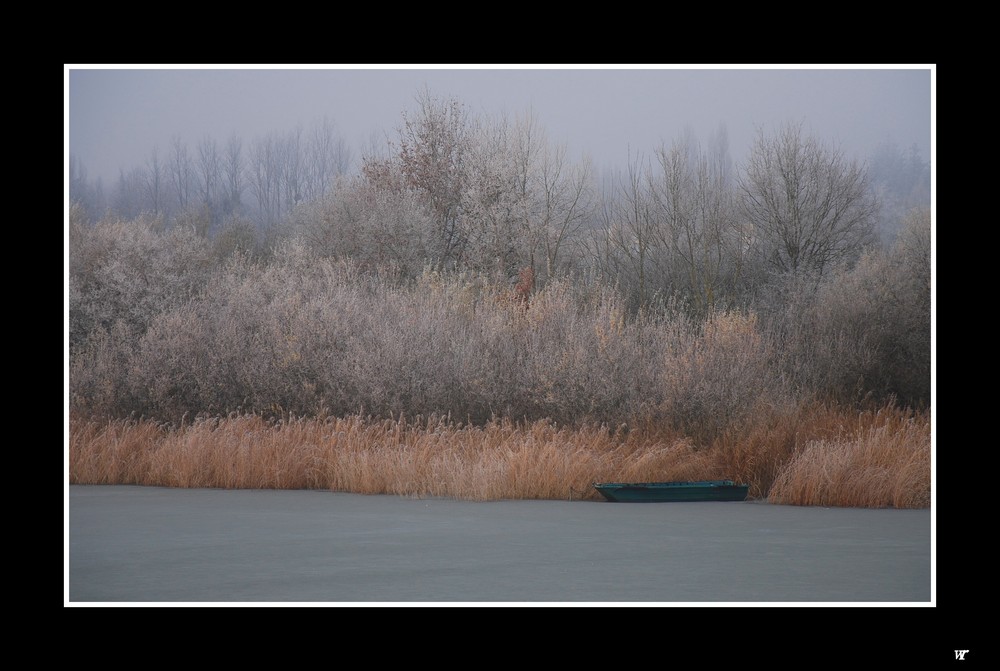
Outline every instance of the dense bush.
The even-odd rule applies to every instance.
[[[930,218],[928,210],[914,210],[909,214],[892,250],[873,248],[853,267],[844,268],[816,283],[795,278],[788,282],[782,299],[778,301],[783,312],[772,320],[771,327],[780,346],[780,364],[790,378],[817,394],[847,403],[896,399],[909,405],[921,406],[930,403],[931,385],[931,291]]]
[[[144,216],[132,221],[105,219],[91,226],[72,215],[69,226],[70,244],[69,267],[69,317],[71,350],[79,347],[93,334],[112,329],[118,321],[133,333],[143,334],[158,314],[183,303],[200,292],[212,271],[210,245],[191,229],[175,227],[166,232],[158,232],[162,220]]]
[[[92,228],[74,227],[70,299],[72,404],[77,411],[124,416],[135,414],[170,420],[201,413],[223,414],[236,410],[269,413],[369,413],[379,416],[450,415],[457,420],[481,423],[495,417],[617,423],[662,422],[708,438],[767,403],[773,406],[820,397],[849,402],[894,398],[918,404],[929,400],[929,230],[927,213],[914,213],[892,252],[870,252],[856,267],[831,274],[818,283],[792,281],[765,312],[715,310],[697,319],[671,303],[630,314],[620,293],[595,281],[556,279],[532,293],[519,293],[502,277],[425,271],[414,281],[369,271],[314,251],[297,239],[281,243],[267,259],[234,248],[221,258],[202,239],[178,230],[158,234],[145,222],[103,222]]]

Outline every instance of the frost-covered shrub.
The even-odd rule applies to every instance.
[[[366,268],[381,270],[391,269],[400,276],[412,279],[419,275],[431,256],[429,235],[432,228],[429,214],[413,192],[403,189],[396,190],[380,188],[359,178],[342,178],[321,197],[298,206],[290,215],[288,228],[314,252],[322,257],[349,259]]]
[[[764,404],[781,402],[787,392],[775,368],[771,345],[761,332],[755,313],[719,311],[711,314],[697,328],[679,329],[664,357],[663,385],[666,398],[664,405],[665,414],[675,426],[705,438],[712,438],[729,425],[745,420]]]
[[[78,257],[78,277],[101,277],[90,289],[108,288],[111,269],[135,268],[121,261],[122,250],[145,246],[160,267],[196,277],[201,288],[160,280],[144,290],[121,286],[120,304],[81,338],[71,365],[71,403],[80,411],[120,415],[138,414],[171,421],[203,413],[221,415],[236,411],[266,414],[360,414],[382,417],[451,416],[454,421],[482,423],[496,417],[531,421],[546,418],[568,423],[594,421],[612,425],[648,422],[681,429],[706,440],[753,415],[763,405],[784,405],[793,394],[857,399],[859,390],[900,390],[910,380],[903,373],[919,370],[923,331],[911,329],[921,323],[919,237],[891,258],[874,256],[816,287],[792,286],[782,300],[785,312],[712,311],[702,320],[675,306],[662,304],[631,315],[621,293],[595,282],[553,279],[539,290],[519,290],[501,277],[425,271],[412,282],[317,253],[300,238],[282,241],[267,258],[234,253],[212,270],[193,262],[184,272],[167,260],[199,258],[183,246],[196,239],[176,238],[181,250],[175,258],[160,252],[158,234],[125,243],[93,236]],[[91,295],[80,291],[76,309],[98,309]],[[128,301],[139,304],[143,318],[129,320]],[[881,290],[890,285],[898,292],[889,301]],[[897,362],[890,353],[912,352]]]
[[[908,404],[927,403],[930,398],[931,345],[930,340],[931,295],[930,220],[927,210],[916,210],[909,215],[891,250],[870,249],[851,269],[844,269],[826,279],[815,289],[803,285],[793,293],[780,320],[783,366],[801,387],[817,395],[851,403],[868,399],[882,401],[893,398]]]
[[[70,222],[69,274],[70,344],[72,352],[86,341],[89,335],[100,330],[109,331],[117,321],[123,323],[135,335],[143,334],[155,316],[185,302],[201,290],[212,270],[208,243],[189,229],[175,228],[165,233],[157,233],[157,220],[140,218],[134,221],[113,219],[103,220],[92,227]]]

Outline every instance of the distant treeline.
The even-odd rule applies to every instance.
[[[349,172],[349,154],[328,123],[250,143],[202,141],[193,157],[181,141],[123,178],[108,197],[72,163],[70,230],[70,407],[74,413],[114,417],[143,416],[171,422],[201,414],[444,416],[480,424],[496,418],[632,424],[655,421],[707,438],[761,410],[828,400],[857,405],[891,402],[923,407],[930,402],[931,233],[928,165],[885,144],[865,166],[793,125],[761,130],[743,165],[732,164],[723,127],[703,147],[690,134],[635,159],[621,172],[598,177],[586,160],[572,161],[565,147],[552,146],[534,118],[473,118],[461,103],[422,93],[392,142]]]

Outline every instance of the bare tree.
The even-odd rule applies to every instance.
[[[80,205],[86,213],[87,217],[90,221],[95,221],[103,215],[106,205],[101,178],[97,178],[96,183],[91,185],[87,177],[87,170],[80,159],[71,153],[69,160],[69,198],[71,203]]]
[[[280,175],[282,197],[279,201],[279,210],[290,211],[303,199],[304,163],[302,145],[302,130],[300,126],[278,139],[276,144],[277,158],[281,166]]]
[[[135,167],[127,172],[121,168],[119,172],[119,178],[113,192],[112,203],[113,210],[121,217],[128,219],[136,218],[143,210],[145,189],[145,170],[141,167]]]
[[[709,201],[719,227],[719,242],[724,262],[720,278],[725,284],[730,297],[734,299],[747,290],[752,277],[751,255],[754,245],[752,227],[744,217],[740,216],[738,206],[738,188],[733,161],[729,151],[728,131],[724,124],[720,124],[716,132],[709,136],[707,153],[705,157],[709,178],[709,186],[713,194]]]
[[[254,140],[250,149],[248,172],[248,181],[251,192],[256,200],[262,223],[266,226],[271,226],[277,223],[280,214],[282,177],[281,140],[273,133]]]
[[[159,157],[158,148],[154,147],[148,160],[143,174],[144,180],[145,199],[154,215],[161,215],[164,211],[164,195],[166,178],[164,166]]]
[[[169,159],[169,174],[179,208],[182,212],[187,207],[190,201],[190,193],[193,174],[192,163],[188,153],[187,146],[179,136],[174,136],[171,141],[171,149]]]
[[[225,153],[222,160],[222,167],[225,180],[226,199],[224,209],[227,214],[238,211],[241,206],[242,193],[244,189],[245,166],[244,161],[242,140],[238,135],[232,134],[228,140],[225,149]]]
[[[348,172],[350,161],[350,150],[337,132],[334,123],[325,117],[311,127],[305,142],[305,177],[304,196],[307,201],[318,198],[334,185],[335,178]]]
[[[551,277],[556,274],[563,251],[570,242],[575,239],[594,212],[592,177],[592,165],[586,159],[574,164],[567,159],[567,151],[564,144],[551,148],[546,146],[542,155],[538,178],[539,196],[541,203],[539,210],[541,238],[544,251],[546,276]]]
[[[877,201],[869,185],[865,168],[855,160],[847,160],[839,149],[827,147],[815,138],[804,135],[801,124],[786,124],[770,137],[760,130],[740,178],[743,214],[754,227],[754,234],[761,244],[766,262],[779,272],[809,271],[820,276],[834,264],[855,259],[866,245],[873,241],[878,211]]]
[[[725,130],[723,126],[710,140],[710,149],[705,152],[690,131],[668,148],[662,145],[656,152],[659,168],[650,186],[656,212],[658,241],[670,258],[667,266],[681,271],[671,279],[690,297],[693,307],[701,312],[711,309],[719,298],[725,283],[734,291],[742,269],[746,248],[734,206],[734,188]]]
[[[662,144],[655,152],[656,171],[650,170],[649,185],[650,198],[655,215],[655,226],[650,230],[657,246],[666,258],[662,268],[666,283],[676,288],[681,287],[690,293],[692,287],[697,286],[696,264],[702,231],[697,221],[697,167],[699,149],[692,132],[688,131],[668,147]]]
[[[651,275],[652,253],[657,243],[657,223],[648,186],[648,161],[640,157],[628,161],[626,172],[618,175],[611,184],[611,192],[605,194],[605,206],[602,212],[608,253],[615,258],[616,280],[633,286],[633,297],[639,307],[645,306],[651,297]]]
[[[215,138],[206,137],[198,143],[198,164],[200,195],[202,203],[206,204],[215,209],[218,200],[222,174],[222,159]]]

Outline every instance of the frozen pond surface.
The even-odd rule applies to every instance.
[[[931,603],[931,514],[929,510],[875,510],[780,506],[754,502],[629,504],[600,502],[515,501],[481,502],[344,494],[319,491],[203,490],[118,486],[73,486],[69,487],[68,603],[129,602],[506,603],[682,603],[858,602]]]

